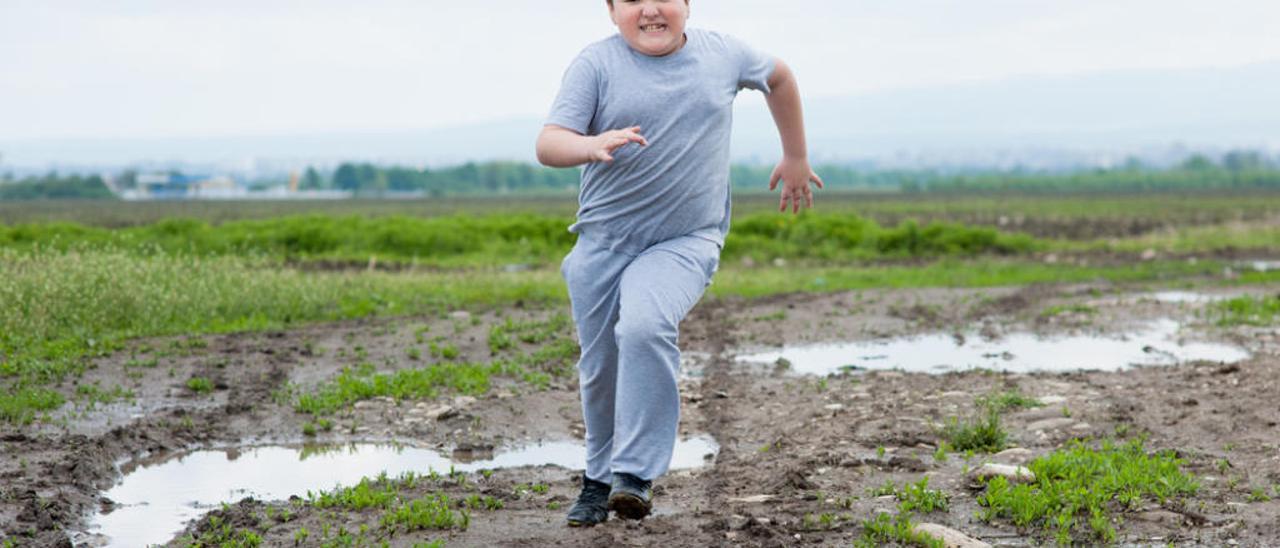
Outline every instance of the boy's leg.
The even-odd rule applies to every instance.
[[[614,329],[618,347],[617,392],[614,418],[612,472],[629,474],[650,481],[665,473],[670,464],[678,427],[680,402],[677,387],[680,354],[677,344],[679,323],[702,295],[718,264],[719,248],[715,243],[696,237],[680,237],[654,245],[635,258],[622,274],[617,325]]]
[[[581,348],[581,355],[578,365],[586,438],[587,459],[586,478],[607,484],[612,481],[610,462],[613,450],[614,414],[618,352],[614,337],[614,327],[618,318],[618,287],[621,274],[633,257],[612,252],[581,237],[562,265],[562,272],[567,284],[571,300],[573,316]]]

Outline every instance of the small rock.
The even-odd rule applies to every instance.
[[[454,405],[460,408],[464,408],[476,403],[477,399],[473,397],[469,396],[461,396],[454,399]]]
[[[1144,250],[1141,255],[1141,259],[1145,261],[1149,261],[1155,259],[1158,253],[1152,248],[1147,248],[1149,249]]]
[[[1085,422],[1081,422],[1071,426],[1071,430],[1078,431],[1086,431],[1092,429],[1092,427],[1089,423]]]
[[[755,522],[760,525],[767,526],[771,524],[772,522],[770,518],[762,517],[755,518]]]
[[[937,538],[941,540],[946,548],[991,548],[990,544],[980,541],[953,529],[941,525],[929,523],[920,523],[915,525],[914,532],[918,534],[926,534]]]
[[[457,414],[457,410],[453,407],[448,405],[441,405],[428,410],[423,414],[429,419],[442,420],[453,416]]]
[[[743,497],[727,499],[731,502],[754,504],[771,502],[779,499],[779,497],[775,495],[765,494],[760,494]]]
[[[360,410],[369,408],[374,406],[374,402],[367,400],[362,400],[354,403],[354,409]]]
[[[1165,510],[1150,510],[1138,513],[1134,517],[1136,520],[1176,527],[1181,525],[1183,521],[1183,516],[1173,512]]]
[[[1033,432],[1038,431],[1049,431],[1056,430],[1073,425],[1076,422],[1072,419],[1063,417],[1040,420],[1027,425],[1026,429]]]
[[[972,480],[982,480],[994,477],[1003,477],[1012,483],[1035,482],[1035,474],[1026,468],[1021,466],[1008,465],[991,463],[984,463],[984,464],[970,471],[968,476]]]
[[[1032,459],[1034,453],[1030,450],[1025,448],[1015,447],[1000,452],[993,455],[994,458],[1002,462],[1021,464],[1025,463]]]
[[[829,404],[824,406],[824,409],[830,411],[838,411],[844,409],[844,405],[839,403]]]
[[[1066,402],[1066,398],[1062,396],[1054,395],[1049,395],[1038,398],[1039,401],[1046,406],[1051,406],[1059,404]]]
[[[970,394],[964,391],[947,391],[940,394],[939,395],[940,398],[948,399],[953,398],[967,398]]]
[[[461,320],[463,321],[470,320],[471,314],[467,311],[463,310],[459,310],[450,313],[449,317],[454,320]]]

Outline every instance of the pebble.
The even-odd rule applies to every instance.
[[[471,318],[471,314],[464,310],[460,310],[449,313],[449,317],[452,319],[457,320],[468,320]]]
[[[984,463],[984,464],[970,471],[968,477],[972,480],[980,480],[999,476],[1005,478],[1012,483],[1033,482],[1036,480],[1034,473],[1025,467],[991,463]]]
[[[1056,395],[1050,395],[1038,398],[1039,401],[1046,406],[1050,406],[1059,404],[1063,403],[1067,401],[1065,397]]]
[[[448,418],[458,413],[454,407],[447,405],[441,405],[425,411],[425,416],[429,419],[434,419],[438,420]]]
[[[758,494],[749,496],[736,498],[729,498],[729,502],[747,503],[752,504],[765,503],[774,501],[780,498],[776,495],[764,494]]]
[[[941,539],[946,548],[991,548],[992,545],[973,538],[965,534],[950,528],[941,525],[929,523],[920,523],[915,525],[914,530],[917,534],[922,533]]]
[[[993,455],[994,458],[1002,462],[1007,462],[1017,464],[1022,464],[1032,459],[1034,453],[1030,450],[1025,448],[1015,447],[1000,452]]]
[[[844,405],[839,403],[829,404],[824,406],[824,409],[830,411],[838,411],[844,409]]]
[[[1072,419],[1063,417],[1040,420],[1029,424],[1025,427],[1030,431],[1045,431],[1056,430],[1073,425],[1076,422]]]

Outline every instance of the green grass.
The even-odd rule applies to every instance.
[[[209,379],[202,377],[193,377],[187,381],[186,386],[189,390],[198,394],[203,394],[211,392],[214,388],[213,384]]]
[[[937,511],[946,512],[949,508],[949,496],[942,491],[929,489],[928,484],[929,477],[925,476],[920,481],[913,483],[907,483],[894,494],[900,502],[900,510],[905,512],[922,513],[929,513]]]
[[[854,541],[854,545],[859,548],[873,548],[893,544],[904,546],[915,546],[923,548],[944,548],[946,544],[940,539],[914,530],[915,523],[910,512],[900,512],[897,514],[879,513],[872,519],[863,522],[861,535]]]
[[[976,399],[976,404],[980,407],[989,408],[999,415],[1011,410],[1041,407],[1045,405],[1037,399],[1025,395],[1015,388],[1015,389],[989,393]]]
[[[260,534],[252,530],[236,527],[226,521],[219,515],[211,515],[198,533],[179,539],[182,545],[191,548],[217,547],[222,548],[254,548],[263,545],[263,539]]]
[[[1280,295],[1274,295],[1265,297],[1243,296],[1211,304],[1211,313],[1216,316],[1218,325],[1223,326],[1247,325],[1254,326],[1269,326],[1275,324],[1280,314]]]
[[[144,225],[95,215],[99,206],[32,205],[56,219],[60,211],[90,213],[88,226],[57,221],[0,226],[0,337],[0,422],[25,424],[63,404],[69,393],[58,385],[79,375],[90,359],[115,352],[132,338],[289,328],[304,323],[367,317],[434,313],[462,307],[565,303],[565,289],[554,267],[574,240],[565,230],[573,207],[542,212],[551,202],[462,201],[462,212],[423,202],[419,211],[377,202],[291,206],[241,204],[251,219],[224,204],[121,205],[122,211],[158,213]],[[1004,215],[1043,215],[1046,222],[1124,220],[1126,213],[1183,221],[1265,218],[1275,201],[1270,195],[1203,195],[1206,210],[1185,209],[1182,195],[1156,196],[1164,210],[1134,197],[987,197],[939,200],[916,197],[859,196],[855,201],[834,194],[827,208],[795,217],[766,211],[767,200],[743,199],[711,295],[756,297],[786,292],[821,292],[890,287],[980,287],[1097,281],[1142,282],[1219,277],[1225,265],[1217,261],[1152,261],[1109,265],[1045,264],[1027,253],[1050,250],[1122,249],[1130,240],[1078,243],[1044,240],[955,221],[991,224]],[[1233,225],[1220,234],[1207,227],[1180,236],[1192,249],[1270,241],[1272,229]],[[492,329],[488,345],[494,354],[539,335],[513,323]],[[433,267],[404,274],[364,271],[369,260]],[[347,271],[299,270],[288,266],[319,259],[361,267]],[[1238,282],[1259,283],[1280,280],[1280,273],[1244,272]],[[457,347],[437,341],[432,355],[451,360],[459,359]],[[193,338],[165,352],[187,355],[204,342]],[[763,266],[785,257],[786,267],[749,267],[744,259]],[[533,265],[528,271],[505,272],[512,262]],[[157,212],[188,214],[193,218],[165,218]]]
[[[1097,449],[1079,441],[1031,462],[1028,466],[1036,477],[1035,483],[1012,485],[1002,476],[990,479],[978,501],[984,508],[979,517],[986,521],[1007,520],[1019,528],[1038,529],[1062,546],[1078,542],[1115,542],[1117,537],[1115,511],[1137,510],[1150,499],[1162,504],[1170,499],[1193,494],[1198,490],[1198,483],[1179,468],[1184,463],[1169,450],[1148,454],[1141,439],[1119,445],[1105,440]]]
[[[0,316],[0,421],[22,424],[65,403],[64,395],[50,388],[81,373],[90,358],[111,354],[130,338],[287,328],[301,323],[365,317],[433,313],[466,306],[488,306],[514,302],[537,303],[564,302],[564,287],[557,274],[545,271],[514,273],[483,271],[463,273],[422,273],[409,276],[384,273],[308,273],[278,268],[247,258],[155,255],[142,257],[120,251],[24,253],[0,249]]]
[[[505,355],[485,363],[443,361],[423,367],[379,374],[371,363],[346,368],[335,378],[319,387],[312,393],[300,395],[295,405],[295,410],[314,415],[329,415],[358,401],[380,397],[391,397],[397,400],[433,399],[444,391],[465,395],[482,395],[490,389],[492,377],[499,375],[517,379],[537,387],[544,387],[552,378],[570,375],[578,350],[568,331],[568,321],[563,315],[557,314],[544,321],[528,321],[523,328],[538,336],[521,338],[541,345],[532,351]],[[455,356],[441,355],[444,360],[452,360]]]
[[[1061,315],[1070,313],[1090,315],[1096,314],[1098,310],[1092,306],[1081,304],[1071,304],[1069,305],[1052,305],[1043,310],[1040,315],[1043,318],[1052,318]]]
[[[449,498],[446,494],[438,493],[402,503],[385,513],[381,520],[381,525],[390,532],[409,532],[427,529],[455,529],[466,530],[470,522],[470,512],[465,509],[454,511]]]
[[[954,417],[948,420],[941,430],[940,437],[956,451],[971,451],[987,453],[999,452],[1007,447],[1008,434],[1001,424],[999,413],[990,407],[982,410],[974,417],[964,420]]]

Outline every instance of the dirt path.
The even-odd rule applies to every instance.
[[[981,290],[890,290],[822,295],[796,294],[752,301],[706,300],[686,319],[681,343],[691,360],[683,387],[682,434],[710,434],[721,446],[712,466],[669,474],[658,483],[658,514],[637,524],[616,521],[583,531],[563,527],[563,514],[576,495],[577,478],[570,470],[549,466],[517,468],[421,483],[401,494],[449,493],[456,500],[475,494],[502,501],[501,510],[473,511],[467,530],[422,531],[386,538],[395,546],[441,538],[450,546],[531,545],[595,545],[738,546],[849,545],[859,534],[861,521],[896,507],[896,500],[868,494],[888,481],[901,485],[928,475],[930,486],[951,495],[950,511],[919,516],[997,545],[1024,546],[1038,541],[1006,523],[985,524],[974,517],[979,508],[963,472],[984,458],[937,454],[938,424],[973,413],[978,396],[1012,388],[1052,404],[1009,413],[1004,419],[1013,444],[1038,457],[1074,438],[1146,437],[1150,449],[1176,449],[1202,484],[1189,505],[1151,504],[1123,516],[1121,542],[1219,546],[1232,542],[1247,546],[1280,545],[1280,414],[1274,402],[1280,391],[1280,335],[1275,328],[1215,328],[1200,315],[1204,305],[1142,298],[1134,289],[1095,285]],[[102,360],[80,382],[105,386],[125,378],[137,401],[59,413],[53,424],[0,430],[0,530],[18,545],[52,546],[103,541],[82,531],[91,515],[112,505],[101,494],[119,479],[117,462],[189,448],[298,443],[309,417],[293,411],[284,388],[306,392],[357,359],[395,370],[429,363],[405,358],[418,333],[446,334],[466,360],[484,360],[490,355],[485,334],[500,317],[487,313],[313,326],[284,332],[140,341],[130,350]],[[737,356],[755,350],[820,341],[870,340],[927,333],[978,334],[995,339],[1020,330],[1043,334],[1116,334],[1158,317],[1187,321],[1184,338],[1237,344],[1253,356],[1232,366],[1211,361],[1110,372],[1047,374],[867,372],[821,378],[736,363]],[[574,379],[561,379],[540,390],[504,380],[479,400],[442,397],[455,411],[438,420],[422,420],[412,405],[372,399],[336,416],[334,430],[316,435],[321,442],[396,441],[443,451],[493,449],[582,436]],[[318,544],[325,523],[340,523],[349,532],[378,522],[374,510],[336,514],[286,502],[249,500],[213,513],[226,523],[253,529],[270,545],[293,545],[304,528],[311,534],[302,544]],[[210,394],[193,393],[184,383],[195,376],[210,378],[215,388]],[[292,509],[288,520],[263,520],[269,510]],[[557,311],[509,311],[519,318],[544,317]],[[1266,502],[1249,496],[1256,487],[1274,497]],[[1262,294],[1275,288],[1256,287],[1236,290]],[[208,517],[188,531],[208,530]]]

